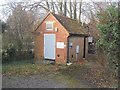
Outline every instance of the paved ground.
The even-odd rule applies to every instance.
[[[13,76],[7,76],[3,75],[2,80],[2,88],[72,88],[70,87],[77,88],[91,88],[88,86],[83,84],[83,83],[76,81],[73,82],[76,84],[69,84],[71,83],[67,81],[69,80],[64,80],[60,78],[58,79],[53,79],[54,77],[54,75],[35,75],[23,77]]]
[[[34,75],[32,76],[27,77],[23,77],[9,76],[3,76],[3,83],[2,81],[3,85],[2,83],[3,88],[59,88],[63,87],[64,88],[68,86],[66,85],[65,85],[56,81],[51,79],[52,78],[42,76],[40,75]]]
[[[42,77],[38,75],[33,75],[35,76],[21,77],[7,76],[3,76],[3,83],[2,81],[3,85],[2,83],[3,88],[62,88],[63,86],[63,88],[67,87],[67,86],[63,84],[51,79],[47,77]]]

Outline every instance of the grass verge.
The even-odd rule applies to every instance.
[[[6,75],[24,75],[22,76],[29,75],[38,74],[46,72],[51,72],[49,71],[53,70],[53,65],[43,65],[33,64],[29,62],[31,61],[25,60],[23,61],[18,61],[17,63],[17,61],[7,64],[3,64],[2,67],[2,73]]]

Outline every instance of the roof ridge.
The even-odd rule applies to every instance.
[[[70,33],[75,33],[78,34],[76,33],[81,34],[87,34],[86,30],[84,30],[83,26],[80,24],[82,23],[80,23],[75,19],[73,19],[69,17],[62,15],[56,14],[52,12],[49,12],[45,18],[43,20],[45,20],[46,19],[48,15],[52,15],[53,16],[57,19],[60,24],[61,22],[61,24],[69,33],[72,32]],[[44,21],[40,22],[42,23]],[[40,25],[38,27],[41,25],[40,23]],[[37,27],[37,29],[38,29],[38,28]]]

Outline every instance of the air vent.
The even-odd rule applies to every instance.
[[[58,28],[56,26],[55,29],[56,33],[58,30]]]

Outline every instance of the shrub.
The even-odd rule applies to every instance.
[[[118,8],[114,6],[111,6],[109,7],[105,10],[101,11],[98,16],[100,20],[100,22],[98,26],[99,31],[100,29],[101,37],[97,43],[99,48],[102,49],[107,56],[110,68],[114,69],[113,70],[113,72],[116,76],[118,73],[118,59],[119,61],[118,55],[120,55],[119,48],[118,50],[120,42],[119,41],[120,37],[119,39],[119,32],[118,25],[119,27],[118,18]],[[105,19],[103,18],[108,17]]]
[[[26,60],[28,59],[29,60],[34,58],[34,55],[32,51],[30,51],[32,50],[28,51],[18,50],[20,51],[16,50],[13,46],[12,48],[7,49],[2,52],[2,63],[9,63],[13,61]]]

